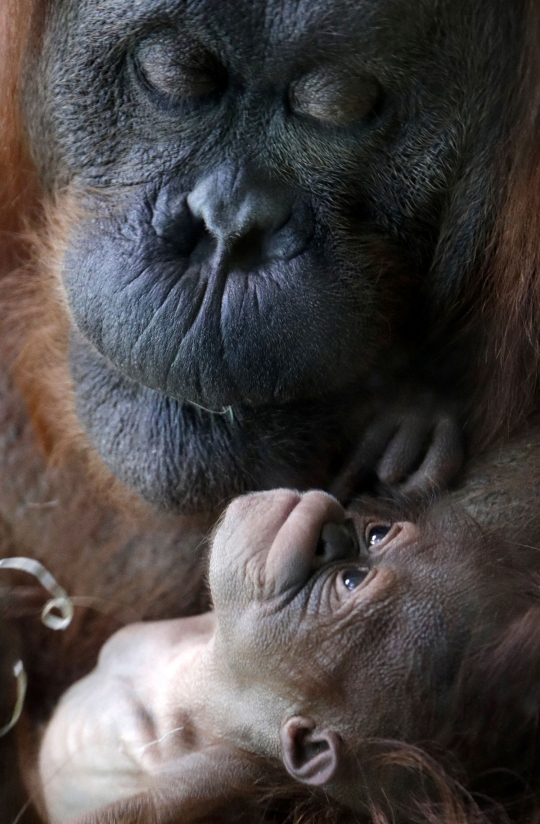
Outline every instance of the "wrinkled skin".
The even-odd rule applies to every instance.
[[[537,596],[526,582],[538,566],[537,552],[525,543],[526,532],[534,542],[540,524],[524,517],[538,488],[534,467],[538,440],[527,433],[524,439],[471,468],[459,491],[420,516],[395,504],[365,499],[348,513],[327,493],[281,490],[244,496],[231,503],[214,537],[210,567],[210,583],[215,612],[199,618],[133,625],[114,636],[104,648],[97,670],[66,693],[47,730],[39,760],[45,795],[55,822],[110,802],[107,807],[83,820],[99,822],[121,811],[128,823],[157,810],[158,820],[195,820],[200,812],[196,800],[199,791],[203,811],[225,809],[231,798],[231,775],[238,797],[264,775],[264,761],[246,761],[245,752],[280,761],[294,780],[324,790],[351,810],[362,811],[370,800],[400,791],[399,803],[407,805],[407,784],[387,770],[383,779],[370,759],[370,749],[380,740],[413,744],[438,743],[462,759],[462,774],[472,780],[488,768],[523,769],[523,739],[517,719],[527,716],[535,728],[535,699],[528,692],[528,676],[520,682],[523,705],[507,706],[509,672],[500,666],[497,679],[466,680],[498,636],[536,604]],[[488,749],[473,741],[474,764],[462,749],[469,733],[464,707],[481,730],[500,712],[502,716]],[[535,668],[522,643],[520,666]],[[511,493],[501,530],[501,507]],[[482,520],[492,531],[483,534]]]
[[[395,484],[420,469],[414,488],[439,486],[453,476],[461,460],[459,438],[449,422],[462,408],[463,397],[445,397],[451,377],[465,379],[472,349],[447,357],[448,331],[435,311],[462,294],[477,248],[489,234],[495,146],[508,125],[501,112],[509,90],[499,80],[520,49],[518,6],[443,2],[436,5],[401,0],[329,1],[323,3],[149,0],[138,4],[69,0],[52,4],[41,54],[30,59],[25,94],[32,148],[46,191],[67,190],[60,198],[61,225],[54,237],[72,324],[70,355],[80,421],[112,470],[154,503],[187,509],[218,503],[238,492],[281,485],[329,487],[372,421],[391,413],[378,430],[369,472]],[[401,427],[415,434],[414,454],[388,444]]]

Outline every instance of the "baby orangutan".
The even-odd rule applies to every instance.
[[[460,490],[413,519],[396,506],[365,499],[347,513],[333,497],[317,490],[302,494],[287,490],[250,494],[231,503],[215,535],[210,562],[210,584],[215,611],[198,617],[127,626],[104,646],[97,669],[66,692],[45,732],[39,757],[44,804],[51,821],[189,823],[221,810],[265,775],[266,765],[280,765],[295,781],[318,788],[356,814],[390,805],[395,821],[410,820],[404,812],[418,799],[418,788],[410,774],[411,753],[426,752],[425,764],[438,763],[421,782],[424,791],[432,795],[447,752],[452,754],[450,766],[469,789],[482,774],[502,768],[525,780],[537,774],[536,717],[539,708],[540,608],[536,580],[540,553],[519,544],[534,542],[538,530],[537,497],[526,463],[536,450],[524,441],[469,471]],[[494,514],[502,524],[510,545],[491,529]],[[513,798],[516,787],[498,779]],[[387,758],[404,745],[404,757]],[[494,490],[501,492],[494,508]]]

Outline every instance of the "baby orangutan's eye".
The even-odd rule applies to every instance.
[[[369,573],[369,569],[367,568],[358,567],[344,570],[342,573],[342,579],[346,588],[351,591],[360,585],[366,578]]]
[[[366,530],[366,543],[368,547],[373,547],[382,542],[391,530],[393,526],[389,525],[378,524],[376,525],[370,525]]]

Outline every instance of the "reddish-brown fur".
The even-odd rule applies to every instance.
[[[67,684],[88,669],[104,639],[121,623],[143,617],[172,616],[194,611],[202,605],[200,546],[215,516],[178,520],[164,516],[160,518],[112,479],[80,432],[74,414],[65,357],[66,315],[49,262],[53,253],[47,243],[51,222],[64,219],[66,206],[47,207],[47,223],[27,150],[18,99],[22,64],[33,25],[48,4],[43,0],[3,0],[0,9],[0,338],[3,372],[0,378],[0,531],[2,556],[22,554],[39,558],[72,594],[95,598],[95,609],[78,609],[71,631],[59,638],[40,628],[37,618],[28,619],[23,627],[30,680],[28,707],[30,723],[38,723]],[[530,0],[528,11],[528,48],[524,56],[522,98],[528,103],[519,118],[512,144],[500,162],[509,186],[483,270],[483,282],[477,302],[489,322],[489,344],[484,358],[485,376],[478,404],[478,440],[484,443],[506,433],[535,406],[540,354],[540,147],[538,139],[540,103],[539,61],[540,7]],[[462,813],[449,795],[447,821],[463,821]],[[383,814],[374,809],[373,822],[383,822]],[[440,809],[432,820],[443,821]],[[5,821],[18,811],[13,807]]]
[[[526,418],[537,406],[540,342],[540,158],[538,135],[540,128],[540,59],[538,51],[538,41],[540,34],[540,8],[534,0],[527,2],[525,47],[520,68],[521,92],[519,96],[519,109],[510,145],[502,147],[500,159],[501,176],[506,186],[506,193],[485,258],[481,263],[482,285],[479,302],[483,307],[488,333],[484,362],[480,364],[481,376],[477,414],[478,439],[484,444],[512,430],[518,420]]]
[[[4,274],[13,269],[20,254],[24,255],[24,244],[18,239],[30,215],[35,214],[37,186],[27,148],[18,102],[22,63],[31,24],[37,5],[33,0],[6,0],[0,13],[0,46],[2,57],[0,64],[0,121],[2,125],[2,139],[0,147],[0,225],[2,248],[0,272]]]

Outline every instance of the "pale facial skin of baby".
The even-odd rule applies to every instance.
[[[40,770],[48,812],[52,821],[62,822],[122,798],[126,798],[149,789],[156,774],[186,754],[213,744],[216,738],[204,731],[203,713],[198,712],[200,695],[198,679],[200,657],[214,633],[215,620],[213,612],[196,617],[130,625],[117,633],[104,645],[96,669],[65,693],[45,733],[40,752]]]
[[[405,716],[412,731],[419,717],[416,707],[425,682],[434,683],[429,663],[434,643],[443,650],[466,618],[453,590],[451,569],[439,569],[436,581],[417,525],[361,509],[351,517],[330,494],[314,491],[302,494],[288,490],[277,490],[240,497],[230,505],[214,538],[209,577],[215,612],[196,617],[127,626],[111,638],[103,648],[96,669],[66,692],[44,734],[39,761],[44,800],[51,822],[59,824],[116,801],[142,793],[151,793],[175,773],[181,775],[186,756],[222,743],[262,756],[280,759],[291,776],[301,782],[325,787],[331,795],[356,808],[342,770],[348,741],[385,733]],[[314,692],[313,680],[305,673],[318,673],[340,685],[339,695]],[[463,563],[458,550],[447,553],[447,564]],[[440,636],[441,614],[445,613],[444,636]]]

